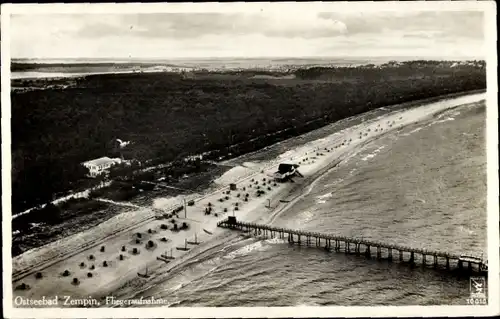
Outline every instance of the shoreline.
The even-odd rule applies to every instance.
[[[323,175],[338,165],[345,159],[354,154],[365,144],[387,132],[419,121],[432,115],[433,113],[424,112],[423,108],[434,112],[445,109],[450,108],[453,103],[445,103],[451,101],[458,105],[459,102],[470,100],[479,101],[484,94],[468,95],[425,105],[407,110],[392,111],[387,114],[351,127],[346,128],[325,138],[307,143],[298,149],[290,150],[290,157],[295,160],[307,158],[307,163],[300,166],[299,170],[305,177],[295,184],[288,183],[284,184],[270,185],[271,190],[259,199],[253,195],[247,204],[241,204],[242,209],[235,212],[237,218],[252,221],[268,218],[271,222],[281,213],[285,211],[304,195],[304,190],[313,186]],[[188,212],[195,217],[190,219],[176,218],[180,221],[188,221],[193,223],[193,227],[185,233],[185,238],[179,235],[172,239],[169,246],[175,248],[183,243],[186,238],[198,234],[201,229],[212,231],[212,235],[202,232],[198,238],[202,243],[176,258],[175,262],[165,264],[152,258],[151,263],[143,259],[142,265],[129,262],[134,257],[128,257],[129,261],[123,262],[120,266],[117,261],[107,269],[98,268],[106,278],[105,282],[100,282],[102,286],[96,289],[94,280],[87,280],[82,278],[82,283],[77,286],[72,286],[69,282],[73,275],[65,279],[69,287],[65,289],[68,293],[85,295],[94,292],[112,291],[122,284],[127,284],[131,281],[138,281],[135,270],[142,271],[145,265],[158,263],[157,271],[167,273],[174,270],[197,256],[199,251],[206,251],[210,243],[214,244],[217,238],[224,237],[225,231],[216,227],[216,222],[231,213],[230,210],[218,218],[204,216],[201,208],[205,207],[209,201],[216,207],[220,205],[217,198],[222,190],[228,189],[228,185],[222,185],[219,189],[196,200],[196,204],[187,209],[200,208],[198,212]],[[37,270],[54,266],[55,270],[65,268],[56,265],[66,259],[68,265],[76,260],[73,256],[78,256],[100,243],[89,243],[87,247],[83,247],[80,251],[74,252],[72,257],[64,253],[64,248],[60,255],[55,257],[50,261],[45,260],[29,267],[30,261],[26,261],[24,269],[18,269],[17,278],[13,278],[13,283],[25,278]],[[273,161],[264,167],[258,167],[258,171],[264,170],[264,173],[256,172],[238,181],[238,188],[246,186],[249,179],[258,178],[259,183],[263,178],[269,179],[275,168],[278,164]],[[388,119],[388,118],[395,122],[399,120],[398,125],[386,124],[391,126],[378,134],[366,134],[358,139],[358,131],[366,132],[369,127]],[[108,241],[110,245],[118,247],[122,244],[131,240],[126,234],[124,230],[115,230],[114,234],[103,239]],[[129,230],[136,229],[147,224],[152,227],[160,222],[149,216],[144,212],[143,221],[144,225],[132,220],[132,225]],[[274,203],[277,199],[279,204],[271,210],[267,209],[268,214],[256,212],[262,209],[262,205],[266,206],[268,200]],[[51,292],[55,290],[48,283],[41,291]],[[284,197],[289,198],[294,197],[289,203],[282,203],[278,201]],[[227,202],[233,202],[228,207],[233,207],[234,203],[239,201],[235,197],[227,200]],[[19,256],[17,266],[24,265],[21,261],[26,253]],[[47,245],[35,250],[42,254]],[[28,284],[34,288],[34,279],[29,279]],[[276,161],[287,162],[285,158],[278,157]],[[136,215],[140,215],[139,211],[123,214]],[[158,256],[159,252],[147,254],[151,257]],[[23,291],[33,296],[33,289]],[[57,272],[52,272],[52,278],[57,279]],[[109,254],[100,254],[104,258],[109,259]],[[57,285],[60,280],[52,280],[53,284]],[[35,260],[36,252],[27,251],[32,254]],[[46,281],[51,275],[46,278],[40,281]],[[69,237],[75,237],[71,236],[64,239],[70,241]],[[399,113],[404,116],[398,118]],[[342,142],[346,145],[339,146]],[[256,190],[254,186],[251,191]],[[107,252],[109,247],[105,247]],[[109,272],[113,268],[113,273]],[[75,273],[80,273],[76,269]]]
[[[262,213],[252,218],[252,214],[248,214],[245,222],[272,224],[277,217],[282,213],[286,212],[290,208],[298,201],[309,193],[317,182],[321,181],[324,176],[341,165],[343,161],[353,156],[362,151],[363,147],[382,137],[390,131],[387,131],[370,139],[364,140],[360,143],[345,149],[345,152],[340,155],[338,159],[315,171],[309,176],[293,184],[289,184],[278,193],[273,195],[275,197],[270,201],[278,201],[278,205],[267,211],[269,215]],[[189,253],[183,256],[179,262],[171,267],[160,267],[155,270],[164,271],[163,276],[149,283],[153,287],[155,282],[162,282],[169,279],[169,277],[175,275],[176,271],[182,270],[190,265],[204,260],[204,255],[216,248],[227,246],[229,241],[237,238],[245,237],[245,234],[238,232],[233,232],[223,228],[219,233],[219,238],[215,238],[205,246],[201,246]],[[135,294],[121,298],[139,298],[143,292],[152,288],[147,287],[141,290],[137,290]],[[403,126],[415,124],[426,120],[436,113],[432,113],[423,117],[417,121],[412,121]],[[279,200],[282,194],[288,199],[287,203],[280,203]],[[377,118],[367,121],[375,123],[380,119]],[[464,104],[458,104],[445,110],[449,110]],[[223,242],[216,242],[220,239],[227,240]],[[127,285],[132,284],[128,281]],[[114,290],[112,289],[108,293]]]

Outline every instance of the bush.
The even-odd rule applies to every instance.
[[[30,286],[24,283],[22,283],[15,288],[21,290],[26,290],[30,288]]]
[[[63,221],[62,213],[60,208],[52,203],[48,203],[43,207],[36,207],[26,214],[18,217],[12,220],[12,230],[28,230],[30,227],[29,223],[46,223],[50,225],[54,225],[59,223]]]

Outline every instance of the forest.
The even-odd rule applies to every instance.
[[[86,170],[79,163],[103,156],[121,156],[150,164],[167,163],[179,160],[187,156],[208,152],[207,159],[217,160],[256,150],[288,137],[306,132],[335,121],[383,106],[448,94],[486,88],[485,64],[480,63],[456,66],[428,61],[378,67],[354,67],[294,69],[295,78],[277,80],[253,79],[244,72],[226,78],[214,73],[200,77],[187,77],[179,73],[142,73],[91,75],[77,79],[75,87],[12,92],[12,200],[13,214],[49,201],[59,194],[78,189],[93,182],[85,179]],[[116,137],[132,143],[120,151],[115,141]]]

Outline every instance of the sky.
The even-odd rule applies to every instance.
[[[259,57],[390,57],[485,57],[485,50],[483,13],[478,11],[459,11],[357,12],[299,11],[289,12],[284,10],[276,12],[225,12],[117,14],[12,14],[10,26],[12,58],[41,58],[46,59],[69,58],[133,58],[137,59],[160,58]]]

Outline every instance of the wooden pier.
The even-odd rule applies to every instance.
[[[487,274],[487,262],[477,257],[451,254],[443,252],[433,251],[367,240],[314,232],[304,231],[237,221],[233,215],[217,223],[217,226],[230,229],[239,230],[249,234],[266,238],[274,238],[287,239],[290,244],[294,244],[321,247],[328,251],[343,252],[347,254],[363,255],[367,258],[371,258],[375,256],[378,260],[384,259],[390,262],[397,260],[400,262],[405,262],[411,265],[416,265],[418,261],[422,266],[430,266],[434,268],[443,268],[447,270],[451,270],[466,271],[476,273]]]

